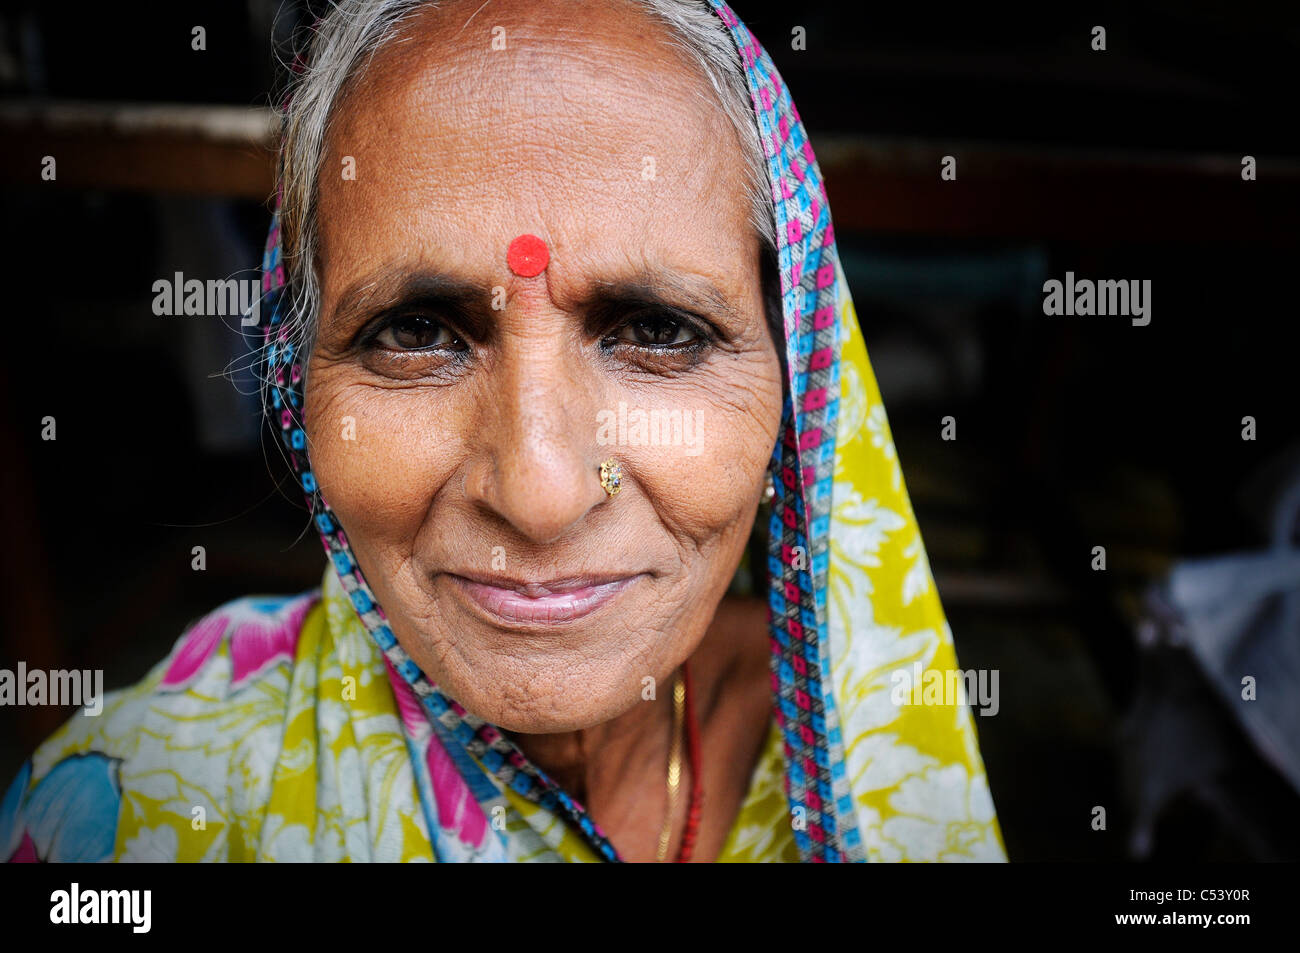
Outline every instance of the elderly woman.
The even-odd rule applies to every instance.
[[[237,600],[196,623],[143,683],[107,697],[100,718],[77,717],[39,749],[4,799],[0,848],[15,859],[578,861],[799,861],[1001,859],[1002,850],[965,698],[919,691],[915,674],[953,673],[957,664],[838,259],[822,180],[797,113],[767,54],[721,0],[605,0],[596,4],[357,0],[339,3],[317,26],[286,106],[278,205],[264,261],[266,404],[330,557],[321,590],[295,598]],[[767,540],[765,599],[728,595],[760,513]]]

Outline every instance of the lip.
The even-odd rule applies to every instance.
[[[534,582],[504,579],[500,577],[474,576],[446,573],[447,577],[472,605],[494,621],[511,625],[548,625],[573,621],[591,614],[610,602],[644,574],[640,573],[621,576],[582,576]]]

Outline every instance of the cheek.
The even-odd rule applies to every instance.
[[[421,388],[382,389],[347,381],[345,369],[313,368],[305,401],[305,417],[312,465],[323,495],[338,515],[357,551],[372,551],[377,544],[407,548],[417,534],[434,497],[454,469],[457,439],[452,432],[439,429],[439,420],[455,419],[444,394],[436,396]]]
[[[774,352],[744,355],[711,370],[684,393],[663,395],[671,400],[659,413],[661,435],[665,410],[671,412],[674,435],[677,411],[681,411],[683,440],[676,446],[628,446],[626,452],[663,522],[704,556],[712,558],[718,545],[729,554],[744,544],[779,428],[782,390],[779,365]],[[724,575],[729,569],[723,553],[717,553],[716,570]],[[629,443],[635,439],[631,419],[628,428]],[[653,421],[646,428],[653,438]]]

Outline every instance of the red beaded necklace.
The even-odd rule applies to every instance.
[[[685,660],[682,665],[682,674],[685,690],[685,714],[688,756],[691,776],[691,797],[686,827],[675,863],[688,863],[692,857],[699,830],[703,795],[702,782],[702,764],[699,726],[693,702],[692,685],[688,666]]]

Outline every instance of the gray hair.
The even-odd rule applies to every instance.
[[[282,171],[281,246],[293,300],[295,332],[304,367],[314,345],[319,318],[319,280],[315,270],[319,230],[316,214],[316,194],[326,137],[333,109],[348,84],[422,6],[438,4],[439,0],[338,0],[312,30],[303,70],[292,83],[281,150]],[[751,206],[751,220],[763,247],[765,302],[771,323],[772,295],[780,293],[769,286],[777,248],[766,160],[755,122],[747,82],[737,50],[724,24],[702,0],[629,0],[667,28],[670,42],[700,67],[739,140],[745,161],[743,172]]]

